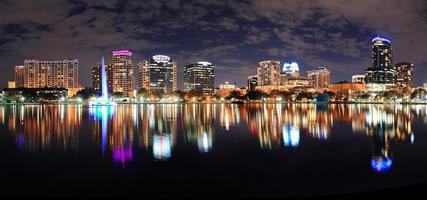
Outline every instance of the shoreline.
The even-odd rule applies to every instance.
[[[285,102],[287,101],[279,102],[268,102],[256,101],[254,102],[116,102],[118,106],[119,105],[133,105],[156,104],[317,104],[322,105],[343,104],[372,104],[395,105],[427,105],[427,102]],[[84,103],[0,103],[0,106],[17,105],[76,105],[89,106],[88,103],[82,102]]]

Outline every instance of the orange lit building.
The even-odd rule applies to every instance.
[[[352,98],[352,94],[353,94],[356,92],[363,91],[361,92],[366,91],[366,87],[365,84],[361,83],[340,82],[336,83],[335,83],[328,86],[328,90],[334,92],[338,96],[342,96],[345,98]]]

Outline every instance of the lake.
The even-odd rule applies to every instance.
[[[241,196],[303,196],[353,193],[379,190],[423,183],[427,182],[427,133],[427,105],[341,104],[275,104],[271,103],[237,104],[189,104],[131,104],[112,107],[91,107],[80,105],[18,105],[0,106],[0,178],[3,184],[0,190],[2,195],[43,195],[76,196],[84,194],[99,196],[206,196],[231,194]]]

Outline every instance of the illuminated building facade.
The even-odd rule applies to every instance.
[[[353,75],[352,78],[352,82],[355,83],[365,83],[365,75]]]
[[[392,50],[391,41],[380,37],[372,38],[372,54],[371,56],[372,60],[372,64],[365,72],[365,80],[366,84],[378,84],[395,85],[397,81],[397,72],[393,64],[393,55]]]
[[[236,84],[231,84],[227,81],[225,81],[225,82],[219,85],[219,88],[217,92],[218,96],[222,97],[226,97],[227,96],[233,91],[240,91],[240,88],[237,87]]]
[[[101,90],[101,65],[96,65],[92,67],[91,75],[92,79],[92,88],[94,88],[96,90]],[[108,90],[111,91],[112,85],[113,70],[112,69],[113,65],[111,64],[110,64],[106,65],[107,80]]]
[[[113,51],[112,56],[111,81],[112,79],[111,88],[112,92],[121,92],[125,96],[129,97],[133,95],[134,85],[134,76],[132,60],[131,61],[132,52],[125,50],[120,50],[118,51]]]
[[[224,83],[220,84],[219,85],[219,89],[226,89],[233,90],[237,89],[237,88],[236,84],[230,84],[229,81],[225,81]]]
[[[367,87],[366,89],[365,84],[361,83],[354,83],[344,82],[340,82],[338,83],[330,84],[327,89],[333,92],[338,96],[340,96],[345,99],[351,99],[356,92],[361,92],[366,91]]]
[[[97,65],[92,67],[91,75],[92,79],[92,88],[95,90],[101,90],[101,66],[99,65]]]
[[[291,62],[293,63],[284,63],[281,73],[282,74],[288,77],[292,77],[297,78],[300,76],[299,67],[297,63],[295,62]]]
[[[155,92],[166,93],[173,92],[177,90],[177,63],[168,56],[162,55],[155,55],[150,59],[143,61],[138,64],[138,87],[141,88],[146,89],[151,92]]]
[[[248,76],[247,79],[247,90],[250,91],[255,91],[256,89],[257,83],[258,85],[257,81],[258,79],[256,75],[250,75],[252,76]]]
[[[264,86],[269,85],[278,86],[280,83],[280,75],[281,71],[280,66],[280,61],[272,60],[266,60],[268,61],[263,61],[259,62],[257,69],[257,74],[258,78],[257,80],[258,86]]]
[[[24,61],[24,70],[23,84],[25,88],[59,88],[72,89],[79,88],[78,62],[77,58],[73,60],[51,61],[27,60]]]
[[[330,72],[330,71],[323,67],[319,67],[315,70],[307,71],[307,77],[310,81],[310,86],[314,88],[327,88],[331,81]]]
[[[397,85],[401,87],[408,87],[412,88],[413,86],[413,64],[409,63],[398,63],[397,65],[396,63],[397,77]]]
[[[8,86],[7,84],[8,88],[16,88],[16,82],[14,81],[8,81]]]
[[[197,63],[185,66],[184,69],[184,91],[189,92],[189,91],[193,91],[197,93],[210,96],[214,94],[215,86],[215,67],[212,63],[206,62],[197,62]]]
[[[20,65],[15,67],[15,79],[16,87],[20,88],[24,87],[24,66],[22,65]]]
[[[288,89],[293,88],[306,88],[310,87],[310,79],[303,77],[290,77],[282,76],[281,81],[281,86],[283,86]]]

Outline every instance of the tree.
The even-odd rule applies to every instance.
[[[301,92],[297,95],[296,100],[298,101],[314,99],[314,95],[312,93],[306,92],[302,91],[304,92]]]
[[[386,100],[395,100],[400,97],[401,97],[400,93],[394,90],[389,90],[391,91],[386,91],[383,96]]]
[[[242,97],[239,91],[234,90],[230,92],[230,94],[225,98],[229,100],[232,99],[242,99]]]
[[[184,100],[185,98],[186,92],[185,92],[178,90],[174,92],[174,95],[180,99],[180,100]]]
[[[3,96],[3,100],[8,103],[20,101],[22,97],[25,97],[21,94],[15,93],[7,93]]]
[[[101,92],[98,90],[96,90],[92,88],[85,88],[76,93],[74,97],[77,97],[82,99],[87,100],[92,97],[97,97],[101,96]]]
[[[111,94],[112,98],[118,99],[119,98],[124,98],[124,96],[123,92],[114,92]]]
[[[251,100],[261,100],[263,98],[268,96],[267,94],[261,91],[256,90],[254,91],[249,91],[245,96],[246,99]]]
[[[328,91],[326,90],[322,93],[325,94],[329,95],[329,100],[334,100],[336,96],[337,96],[335,92],[331,91]]]
[[[413,93],[412,91],[411,98],[412,99],[417,99],[424,98],[426,95],[426,90],[422,88],[417,88],[419,89],[415,89]]]
[[[149,92],[144,88],[142,88],[138,90],[137,93],[137,98],[147,98],[149,96]]]

